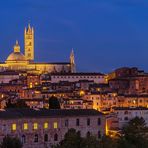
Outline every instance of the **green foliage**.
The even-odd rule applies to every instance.
[[[5,138],[4,136],[2,143],[0,144],[0,148],[22,148],[23,146],[21,142],[18,138],[14,137],[6,136]]]
[[[79,133],[75,131],[77,130],[73,129],[70,129],[65,135],[64,139],[59,143],[60,144],[54,147],[57,148],[81,148],[82,143],[82,139]]]
[[[53,96],[49,98],[49,109],[60,109],[60,104],[58,98],[57,98]]]
[[[29,108],[25,102],[24,100],[19,99],[14,103],[12,103],[10,99],[9,99],[7,103],[6,104],[6,108],[5,106],[6,110],[8,108]]]
[[[88,136],[90,137],[83,138],[82,145],[83,147],[88,148],[96,148],[100,147],[100,145],[99,147],[100,143],[98,139],[94,136]]]
[[[84,138],[81,137],[79,132],[75,132],[77,131],[74,129],[69,129],[69,130],[65,135],[64,139],[59,143],[59,145],[53,147],[56,148],[98,148],[99,144],[99,140],[95,139],[97,138],[93,136],[91,136]]]
[[[129,122],[127,126],[123,128],[123,135],[120,137],[119,142],[119,148],[124,148],[128,147],[135,148],[148,148],[148,127],[147,129],[146,124],[143,118],[136,117],[130,121]]]
[[[117,148],[117,139],[114,139],[108,136],[103,136],[100,142],[100,148]]]

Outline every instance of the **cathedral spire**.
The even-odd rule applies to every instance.
[[[19,40],[16,40],[16,44],[14,46],[14,52],[20,52],[20,47],[18,41]]]
[[[74,73],[76,72],[76,68],[75,65],[76,67],[75,63],[75,59],[74,52],[73,47],[70,55],[70,62],[71,68],[71,72]]]
[[[29,22],[28,25],[27,31],[30,31],[31,33],[31,27]]]

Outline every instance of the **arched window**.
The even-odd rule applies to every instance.
[[[98,137],[100,140],[101,136],[101,131],[98,131]]]
[[[80,137],[81,135],[81,131],[78,131],[77,133]]]
[[[128,121],[128,117],[125,117],[124,120],[127,121]]]
[[[58,135],[56,133],[54,136],[54,141],[58,141]]]
[[[23,135],[22,134],[21,141],[23,144],[26,143],[26,137],[27,136]]]
[[[90,132],[88,131],[86,135],[86,137],[90,137]]]
[[[90,118],[88,118],[87,121],[87,126],[90,126]]]
[[[44,142],[47,142],[48,140],[48,134],[45,134],[44,137]]]
[[[124,114],[128,114],[128,111],[125,111]]]
[[[34,138],[34,142],[38,142],[38,134],[35,134]]]

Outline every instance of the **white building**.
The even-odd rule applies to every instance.
[[[80,81],[85,80],[89,81],[93,81],[95,83],[106,83],[105,76],[104,74],[98,73],[64,73],[60,74],[51,74],[51,82],[53,83],[57,83],[61,81],[77,82]]]
[[[125,126],[130,120],[136,117],[142,117],[145,121],[148,127],[148,108],[140,107],[130,107],[132,108],[128,107],[117,107],[113,109],[115,110],[114,111],[117,115],[117,116],[119,123],[119,128],[121,128]]]

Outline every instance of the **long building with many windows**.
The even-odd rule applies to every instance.
[[[73,128],[80,132],[81,136],[84,137],[88,135],[93,135],[99,138],[101,138],[105,133],[105,123],[106,119],[104,114],[95,110],[85,109],[86,110],[81,109],[75,110],[48,110],[42,109],[42,110],[20,109],[11,109],[4,111],[0,111],[0,143],[6,134],[7,135],[17,137],[21,140],[23,144],[23,148],[43,148],[47,147],[49,148],[53,145],[57,144],[63,139],[65,134],[68,130],[69,129]]]

